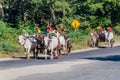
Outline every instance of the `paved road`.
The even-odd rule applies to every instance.
[[[62,59],[48,60],[44,60],[44,58],[40,56],[38,60],[31,59],[30,61],[25,60],[24,57],[12,59],[10,60],[1,60],[0,63],[0,80],[120,80],[119,73],[120,75],[120,46],[118,46],[111,49],[106,48],[102,48],[93,50],[80,51],[74,52],[70,55],[64,55],[60,58]]]

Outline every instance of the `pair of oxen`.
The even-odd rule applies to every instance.
[[[45,54],[45,59],[49,58],[48,57],[48,54],[50,54],[50,59],[59,58],[61,57],[62,49],[64,52],[62,53],[66,54],[70,54],[71,48],[71,42],[70,38],[65,39],[64,36],[58,36],[60,37],[54,36],[48,37],[43,35],[33,36],[28,36],[20,35],[18,39],[18,41],[22,46],[23,44],[24,49],[24,53],[29,61],[30,57],[30,53],[33,52],[33,57],[36,59],[38,57],[38,53],[40,52],[44,54]]]
[[[106,43],[108,48],[112,48],[113,46],[114,41],[114,37],[113,32],[107,32],[103,33],[90,33],[90,39],[91,37],[90,44],[92,47],[98,47],[99,45],[98,46],[99,42],[105,42]]]

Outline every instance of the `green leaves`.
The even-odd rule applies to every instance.
[[[3,51],[12,52],[19,52],[19,50],[20,49],[16,48],[16,46],[8,42],[4,42],[0,43],[0,51],[3,50]]]
[[[103,7],[103,3],[96,3],[94,4],[95,3],[89,5],[89,6],[92,10],[92,11],[96,12],[98,10],[96,9],[101,9],[102,11]]]
[[[53,22],[57,24],[57,25],[61,25],[62,23],[62,28],[64,28],[66,27],[72,30],[72,29],[73,28],[69,27],[72,21],[75,19],[79,20],[81,23],[81,27],[79,27],[83,29],[88,28],[95,28],[100,25],[106,26],[111,25],[115,26],[116,24],[120,22],[120,18],[119,20],[120,14],[120,0],[12,0],[8,1],[4,0],[0,0],[0,1],[4,7],[4,12],[5,16],[4,17],[4,21],[10,24],[12,24],[12,27],[18,28],[19,26],[19,22],[21,22],[23,24],[27,24],[27,22],[29,22],[37,24],[45,31],[45,27],[49,21],[50,22],[53,23]]]

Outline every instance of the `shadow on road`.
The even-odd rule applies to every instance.
[[[36,59],[39,60],[45,60],[45,57],[37,57]],[[26,57],[15,57],[13,58],[19,59],[23,59],[24,60],[25,59],[26,61]],[[31,60],[35,59],[34,57],[30,57],[30,61]],[[50,59],[49,57],[48,59]]]
[[[107,48],[104,46],[98,46],[98,48]]]
[[[45,60],[45,57],[42,57],[40,56],[36,58],[32,57],[30,57],[30,60]],[[14,59],[19,59],[26,60],[26,57],[14,57]],[[50,57],[47,57],[47,60],[50,60]],[[59,59],[55,57],[54,59]]]
[[[38,60],[45,60],[45,56],[39,56],[36,58],[35,58],[32,56],[30,56],[30,60],[35,60],[33,59]],[[15,59],[19,59],[26,60],[27,59],[26,56],[19,56],[21,57],[12,56],[11,58]],[[47,56],[47,60],[50,60],[50,56]],[[59,59],[56,57],[54,57],[54,59]],[[64,55],[66,54],[62,54],[60,55]]]
[[[99,57],[90,57],[84,59],[94,60],[107,61],[120,61],[120,55],[111,55],[111,56]]]

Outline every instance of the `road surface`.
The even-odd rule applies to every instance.
[[[116,47],[110,49],[108,48],[102,48],[90,50],[80,51],[72,52],[72,54],[70,55],[62,55],[61,59],[48,60],[44,60],[44,57],[39,57],[39,59],[37,60],[32,59],[28,61],[23,57],[12,59],[4,60],[0,60],[0,80],[120,80],[120,75],[119,77],[120,71],[120,46],[116,46]]]

